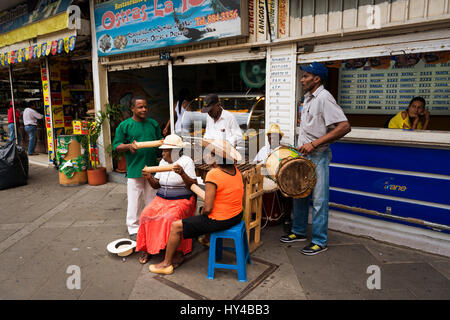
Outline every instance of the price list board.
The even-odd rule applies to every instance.
[[[277,123],[283,132],[285,141],[293,143],[294,134],[295,102],[295,93],[294,93],[296,62],[295,50],[291,47],[280,47],[282,48],[271,49],[268,54],[267,69],[269,72],[266,83],[266,129],[273,123]]]
[[[425,98],[427,108],[432,115],[450,115],[450,62],[431,64],[426,64],[422,59],[415,66],[396,68],[394,59],[388,69],[376,69],[365,66],[355,69],[346,68],[344,62],[340,68],[339,75],[339,85],[338,102],[346,114],[395,114],[407,108],[411,99],[417,96]]]

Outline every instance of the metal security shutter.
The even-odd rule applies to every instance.
[[[351,59],[412,53],[440,51],[450,50],[450,28],[431,31],[412,33],[396,36],[359,40],[336,42],[325,44],[320,44],[315,46],[313,52],[307,53],[300,53],[297,57],[297,63],[304,64],[316,61],[326,61]],[[299,51],[301,52],[302,47],[300,44]]]

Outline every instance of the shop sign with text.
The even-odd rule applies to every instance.
[[[220,39],[245,35],[247,31],[244,27],[246,21],[247,5],[246,1],[229,0],[225,1],[215,0],[174,0],[170,1],[156,0],[113,0],[95,6],[95,21],[98,51],[99,56],[105,56],[184,44],[195,42]]]

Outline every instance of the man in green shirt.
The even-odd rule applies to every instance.
[[[146,98],[138,97],[132,97],[131,104],[132,117],[121,122],[117,128],[113,144],[113,148],[119,152],[125,152],[127,163],[127,194],[128,202],[126,223],[131,240],[136,240],[136,235],[139,228],[139,215],[142,209],[142,199],[147,206],[152,200],[152,189],[148,181],[142,177],[142,169],[146,166],[158,166],[156,148],[149,148],[137,149],[132,143],[134,141],[138,142],[158,140],[163,139],[162,133],[158,123],[153,119],[147,117],[148,110]]]

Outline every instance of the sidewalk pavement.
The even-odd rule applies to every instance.
[[[152,274],[148,270],[149,264],[141,265],[138,261],[138,253],[122,258],[107,252],[106,247],[109,242],[127,236],[125,221],[127,199],[125,184],[112,182],[96,187],[87,185],[68,187],[60,186],[56,170],[31,164],[28,185],[0,191],[0,299],[104,299],[125,300],[129,299],[214,300],[299,300],[322,299],[450,299],[450,259],[339,232],[329,230],[329,250],[316,256],[304,256],[297,251],[308,243],[300,242],[288,245],[279,242],[279,238],[283,233],[281,225],[264,227],[261,232],[262,246],[252,254],[252,264],[247,267],[248,282],[237,282],[236,270],[216,270],[214,281],[206,279],[208,259],[208,248],[194,241],[193,251],[186,260],[172,275],[164,276]],[[150,263],[158,262],[163,259],[161,254],[151,258]],[[78,274],[75,270],[79,270],[80,288],[76,287],[77,282],[73,276]],[[232,261],[233,255],[225,254],[223,259]],[[380,289],[368,289],[368,285],[377,286],[379,280]]]

